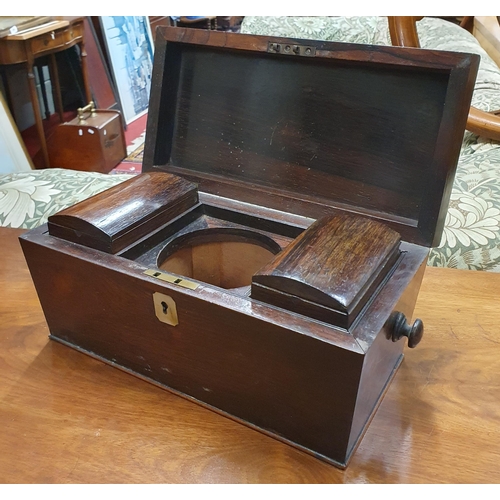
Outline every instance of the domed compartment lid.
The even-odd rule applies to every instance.
[[[363,217],[355,216],[329,216],[316,221],[268,264],[252,277],[251,297],[276,306],[344,328],[349,328],[365,305],[390,275],[401,255],[399,234],[384,225]]]
[[[49,234],[77,243],[110,253],[116,253],[198,204],[198,193],[196,185],[180,177],[161,172],[153,172],[141,174],[55,214],[48,218]]]

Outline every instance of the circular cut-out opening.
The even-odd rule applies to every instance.
[[[235,230],[225,231],[219,228],[208,230],[203,230],[179,237],[164,248],[158,256],[157,265],[162,270],[208,283],[226,289],[232,289],[244,287],[251,285],[252,276],[273,258],[281,249],[275,241],[264,235],[250,231]]]

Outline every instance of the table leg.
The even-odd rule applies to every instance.
[[[40,142],[45,167],[48,168],[50,167],[48,152],[41,113],[36,88],[34,70],[34,59],[32,54],[28,54],[27,67],[28,81],[31,101],[34,113],[36,126]]]
[[[64,123],[64,111],[61,93],[61,90],[59,77],[56,57],[55,54],[50,54],[49,58],[50,62],[50,72],[51,80],[53,84],[53,94],[55,98],[55,102],[60,120],[61,123]]]
[[[83,79],[86,98],[88,104],[92,99],[92,93],[91,95],[89,80],[87,64],[87,54],[85,49],[85,45],[82,34],[82,42],[79,43],[81,58],[81,63]]]

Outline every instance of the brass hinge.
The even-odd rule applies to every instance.
[[[296,55],[301,56],[314,57],[316,53],[316,49],[314,46],[298,45],[294,44],[278,43],[269,42],[267,51],[271,53],[276,53],[288,55]]]

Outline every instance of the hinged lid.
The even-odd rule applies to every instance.
[[[201,190],[222,196],[314,218],[340,211],[362,214],[385,222],[400,233],[404,240],[427,246],[438,244],[444,222],[479,60],[478,55],[381,46],[372,46],[227,33],[181,28],[160,28],[157,33],[154,69],[145,148],[144,170],[164,169],[198,182]]]

